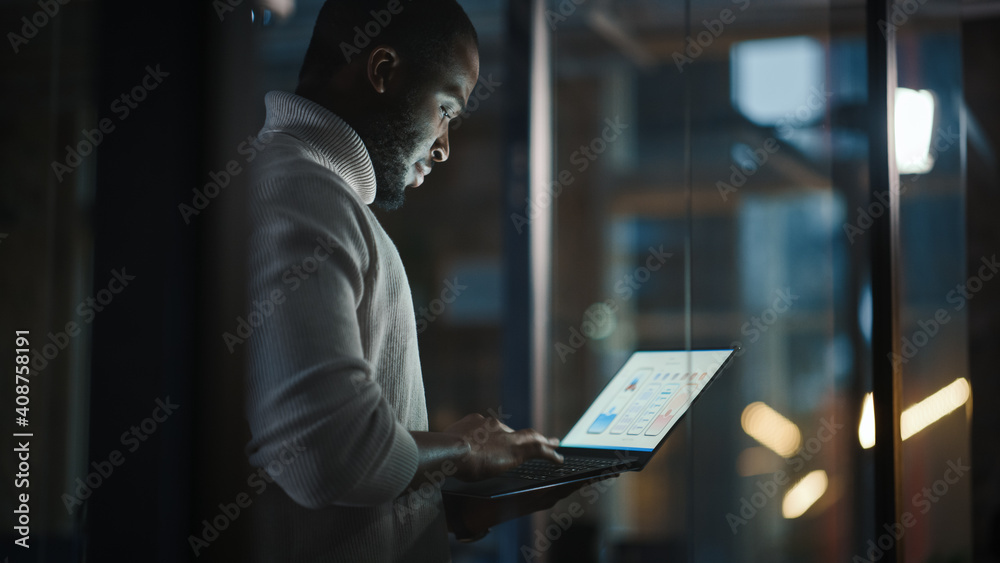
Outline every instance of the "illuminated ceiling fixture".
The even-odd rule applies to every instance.
[[[897,169],[900,174],[923,174],[929,172],[934,164],[934,157],[931,153],[931,144],[935,112],[935,101],[933,93],[928,90],[914,90],[907,88],[897,88],[895,95],[895,137]]]
[[[971,388],[966,378],[959,378],[948,385],[916,404],[903,411],[900,422],[901,439],[906,440],[920,431],[966,403],[971,395]]]
[[[867,449],[873,447],[876,443],[873,398],[873,393],[870,392],[865,394],[862,408],[862,412],[858,430],[858,436],[862,448]]]
[[[824,470],[815,470],[806,475],[803,479],[790,488],[785,495],[782,504],[782,513],[785,519],[797,518],[803,514],[824,494],[828,487],[828,476]]]
[[[795,424],[763,402],[754,402],[747,406],[742,413],[741,422],[744,431],[763,445],[784,457],[791,457],[797,452],[801,444],[801,434],[799,429]]]

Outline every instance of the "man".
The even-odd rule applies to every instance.
[[[391,209],[401,206],[407,189],[420,186],[433,167],[449,158],[448,123],[462,111],[478,78],[478,39],[465,13],[454,0],[350,1],[329,0],[320,11],[295,94],[271,92],[266,96],[267,118],[259,137],[268,143],[255,162],[250,197],[250,296],[265,317],[249,339],[248,417],[253,437],[247,447],[251,464],[265,469],[278,486],[265,489],[255,504],[255,555],[271,561],[449,561],[446,522],[437,485],[446,474],[470,481],[497,475],[532,457],[561,461],[554,448],[559,443],[532,430],[513,431],[495,419],[471,414],[441,433],[429,432],[410,287],[395,247],[368,207],[372,203]]]

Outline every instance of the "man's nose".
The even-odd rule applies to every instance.
[[[438,137],[433,146],[431,152],[432,159],[436,162],[442,162],[448,159],[449,153],[449,145],[448,130],[446,126],[442,135]]]

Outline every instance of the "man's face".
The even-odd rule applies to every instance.
[[[454,63],[416,76],[404,74],[405,91],[388,101],[384,109],[358,128],[372,161],[376,176],[377,188],[375,203],[383,209],[396,209],[402,205],[407,188],[420,186],[436,162],[443,162],[449,155],[448,124],[461,113],[478,79],[478,52],[471,40],[461,39],[456,44]]]

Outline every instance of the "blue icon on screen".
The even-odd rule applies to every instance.
[[[609,427],[612,421],[616,418],[617,414],[613,408],[612,411],[606,414],[600,414],[588,430],[588,433],[593,434],[597,434],[601,433]]]

